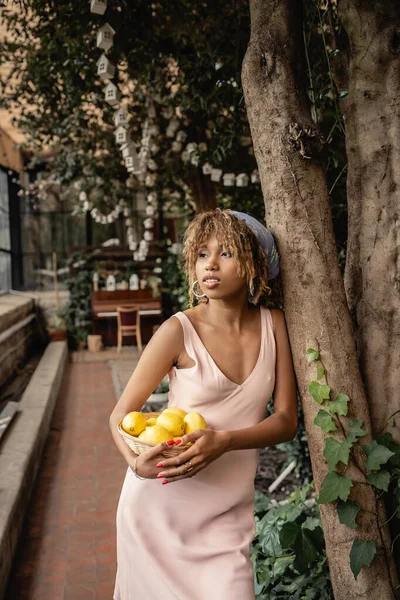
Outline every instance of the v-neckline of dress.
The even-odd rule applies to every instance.
[[[253,376],[256,371],[261,359],[263,345],[264,335],[264,321],[262,313],[262,309],[263,308],[259,307],[260,322],[261,328],[261,335],[259,351],[257,360],[251,372],[247,378],[240,384],[233,381],[226,376],[218,366],[203,342],[193,324],[187,315],[183,311],[182,313],[190,325],[203,348],[218,372],[231,384],[239,388],[243,387]]]

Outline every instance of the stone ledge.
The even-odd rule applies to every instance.
[[[33,298],[29,297],[11,294],[0,295],[0,333],[11,327],[26,317],[31,313],[34,312],[34,302]]]
[[[47,437],[53,412],[60,388],[65,366],[67,361],[67,342],[52,342],[47,348],[21,399],[19,409],[0,445],[0,564],[0,600],[4,597],[13,559],[24,520],[25,514],[41,460],[42,451]]]

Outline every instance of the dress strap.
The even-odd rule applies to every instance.
[[[197,364],[197,353],[195,349],[194,333],[189,321],[181,310],[173,315],[173,317],[177,317],[181,323],[183,329],[184,341],[184,345],[187,355],[194,360]]]

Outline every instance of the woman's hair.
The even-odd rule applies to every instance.
[[[197,215],[189,225],[184,235],[183,241],[182,266],[188,279],[189,291],[189,303],[192,307],[194,302],[193,284],[196,279],[195,271],[199,250],[213,234],[218,239],[219,243],[224,244],[232,255],[238,267],[238,277],[246,276],[249,294],[249,301],[255,304],[266,301],[272,290],[268,285],[267,258],[255,234],[244,222],[227,210],[217,208]],[[198,298],[199,302],[208,302],[208,297]]]

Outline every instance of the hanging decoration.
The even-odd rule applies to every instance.
[[[152,173],[148,173],[145,177],[146,186],[151,187],[155,184],[157,164],[149,155],[158,153],[159,148],[154,144],[150,148],[152,135],[157,135],[159,131],[153,120],[157,117],[153,101],[148,101],[148,117],[143,124],[142,137],[139,154],[136,151],[136,146],[131,138],[128,130],[129,120],[128,110],[118,106],[120,99],[120,92],[117,86],[111,81],[115,76],[116,68],[105,54],[113,45],[115,32],[109,23],[104,23],[98,30],[96,41],[96,46],[104,51],[97,62],[97,73],[102,80],[109,81],[104,89],[104,98],[107,103],[117,108],[114,114],[115,133],[115,141],[119,146],[125,166],[130,176],[127,181],[127,187],[132,187],[134,183],[131,175],[144,175],[149,168]],[[121,213],[125,216],[126,231],[129,248],[133,251],[134,260],[145,260],[149,249],[149,243],[154,237],[152,230],[155,221],[151,218],[155,213],[155,208],[151,202],[146,208],[146,218],[143,223],[144,229],[143,240],[138,244],[135,231],[132,225],[131,213],[126,203],[122,201],[107,215],[102,214],[97,208],[92,208],[86,197],[81,199],[84,210],[90,210],[92,216],[96,222],[104,224],[114,222]],[[93,14],[103,15],[107,7],[107,1],[91,0],[90,9]],[[172,112],[170,116],[171,120],[168,132],[168,136],[173,138],[180,126],[180,122],[178,118],[173,119],[173,110],[171,106]]]

